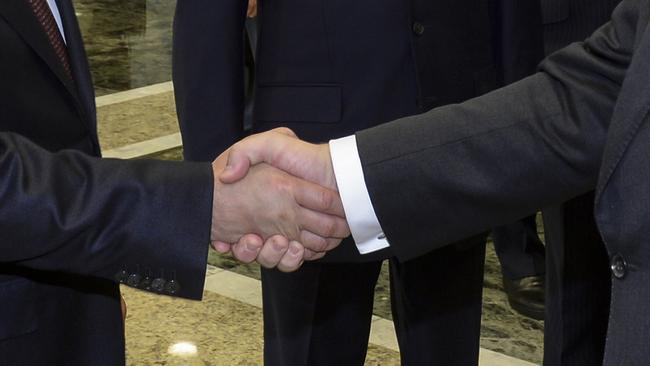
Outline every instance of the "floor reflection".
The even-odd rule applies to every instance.
[[[171,49],[173,16],[176,0],[75,0],[74,3],[85,43],[95,84],[97,96],[171,80]]]

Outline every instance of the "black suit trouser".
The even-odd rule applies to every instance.
[[[600,237],[594,219],[593,212],[594,192],[570,200],[561,206],[544,210],[547,268],[544,349],[544,365],[553,366],[571,366],[602,365],[609,313],[611,283],[607,251]]]
[[[265,366],[363,365],[368,345],[375,287],[382,264],[381,260],[363,263],[306,263],[300,271],[288,274],[273,270],[262,270],[264,307]],[[485,235],[460,244],[448,246],[411,261],[400,263],[394,259],[390,259],[391,295],[392,310],[401,353],[402,365],[473,365],[478,363],[485,245]]]

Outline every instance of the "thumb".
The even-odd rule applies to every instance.
[[[289,128],[285,127],[280,127],[278,128],[273,129],[269,132],[274,132],[294,138],[298,138],[294,131]]]
[[[224,254],[230,252],[232,248],[232,245],[224,242],[217,241],[213,241],[210,245],[214,248],[213,249],[222,254]]]
[[[227,165],[219,176],[220,181],[225,184],[235,183],[245,177],[251,165],[255,165],[264,162],[270,163],[277,154],[282,150],[287,137],[297,139],[297,135],[290,129],[285,127],[280,127],[264,133],[253,135],[237,143],[229,149]],[[272,143],[274,136],[283,138]]]
[[[246,149],[232,148],[228,154],[227,164],[222,172],[219,176],[220,181],[225,184],[235,183],[245,177],[250,167],[253,156],[248,156]]]

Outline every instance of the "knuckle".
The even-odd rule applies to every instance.
[[[287,241],[282,238],[278,236],[274,236],[269,239],[272,249],[276,252],[284,252],[288,249],[288,245]]]
[[[328,246],[327,240],[324,238],[316,235],[312,235],[309,241],[309,249],[316,252],[322,252],[326,250]]]
[[[280,133],[285,135],[294,136],[294,137],[296,136],[294,132],[294,131],[289,128],[285,127],[281,127],[274,129],[274,132]]]
[[[232,158],[232,157],[240,155],[243,149],[240,145],[244,142],[242,141],[231,146],[228,152],[228,156]]]
[[[337,224],[335,219],[328,219],[326,220],[322,220],[321,225],[322,235],[325,237],[333,237],[335,236]]]
[[[284,195],[291,192],[292,186],[290,182],[283,175],[279,174],[272,174],[269,178],[269,185],[280,194]]]
[[[319,196],[319,202],[320,208],[324,211],[328,211],[333,207],[335,200],[334,194],[331,192],[327,190],[324,189],[320,191]]]

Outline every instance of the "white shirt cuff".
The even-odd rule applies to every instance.
[[[362,167],[357,147],[355,135],[329,141],[331,158],[340,196],[342,200],[347,221],[358,250],[362,254],[368,254],[386,248],[390,246],[383,232],[373,207],[366,185]]]

